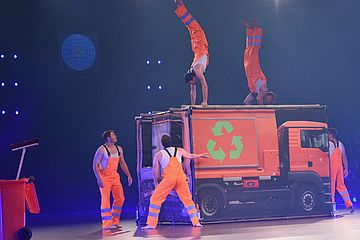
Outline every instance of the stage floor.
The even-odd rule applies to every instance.
[[[330,240],[334,239],[339,240],[359,239],[360,233],[360,211],[358,208],[355,213],[351,214],[346,210],[338,210],[336,218],[312,218],[300,219],[278,220],[249,222],[229,223],[204,225],[203,228],[194,228],[191,226],[182,225],[176,226],[160,226],[155,230],[140,230],[136,225],[134,220],[122,221],[122,231],[113,231],[112,236],[103,236],[102,232],[100,229],[100,223],[95,223],[49,226],[43,227],[39,226],[33,228],[33,240],[81,239],[87,239],[91,240],[102,239],[127,239],[134,238],[139,239],[143,238],[156,239],[176,238],[177,239],[221,239],[225,240],[238,239],[244,239],[248,240],[255,239],[308,240],[316,240],[323,239]]]

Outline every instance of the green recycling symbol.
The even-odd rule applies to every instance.
[[[214,137],[218,137],[219,136],[224,135],[223,130],[224,128],[227,134],[229,134],[233,132],[234,128],[230,122],[226,121],[220,121],[215,124],[215,126],[211,128]],[[219,150],[215,151],[216,143],[217,142],[210,138],[207,144],[207,149],[209,153],[214,160],[219,160],[221,164],[222,163],[226,156],[226,154],[220,146]],[[231,150],[230,153],[230,159],[238,159],[240,156],[243,150],[243,145],[240,136],[233,136],[231,143],[231,146],[235,146],[237,150]]]

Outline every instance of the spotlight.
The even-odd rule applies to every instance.
[[[16,55],[15,53],[13,56],[14,59],[17,59],[18,57],[17,53]]]
[[[4,115],[5,115],[6,111],[5,113],[5,109],[4,111],[3,109],[1,113]]]
[[[157,63],[160,64],[162,63],[161,60],[158,60]]]
[[[159,84],[158,89],[161,90],[162,88],[161,84],[160,86]]]
[[[1,86],[4,87],[5,85],[4,81],[3,83],[2,81]]]
[[[148,114],[151,114],[151,111],[149,111]]]
[[[146,64],[149,65],[150,63],[149,59],[148,61],[147,59]]]
[[[148,84],[147,89],[150,90],[151,88],[150,84],[149,86]]]
[[[19,111],[15,111],[15,114],[18,115],[19,113]]]
[[[0,56],[3,60],[4,56],[5,58],[4,54],[1,54]]]
[[[17,83],[19,82],[16,82],[14,84],[16,88],[19,84]]]

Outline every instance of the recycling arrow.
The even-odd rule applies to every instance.
[[[232,140],[232,146],[234,145],[236,148],[236,150],[234,150],[230,151],[230,159],[238,159],[240,156],[243,150],[243,145],[241,139],[242,138],[238,136],[234,136]]]
[[[224,152],[221,147],[218,151],[215,151],[216,142],[214,140],[210,139],[207,144],[207,149],[214,160],[220,160],[220,162],[221,164],[225,157],[225,152]]]
[[[225,128],[225,129],[227,133],[231,133],[234,129],[231,123],[227,121],[220,121],[216,123],[214,127],[211,128],[214,135],[215,136],[219,136],[223,135],[222,129]]]

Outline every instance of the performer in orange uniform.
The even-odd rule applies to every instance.
[[[195,19],[191,15],[183,4],[183,0],[175,0],[177,7],[175,12],[176,14],[186,26],[189,31],[191,40],[192,50],[194,54],[194,58],[190,68],[188,72],[184,76],[185,83],[190,83],[190,90],[191,104],[194,105],[196,104],[196,80],[199,79],[202,87],[203,99],[202,106],[205,107],[208,105],[208,88],[206,80],[204,73],[209,62],[208,43],[204,31]]]
[[[246,98],[244,101],[244,104],[252,104],[256,98],[258,104],[274,104],[276,100],[276,94],[268,91],[267,80],[260,66],[259,57],[259,50],[260,50],[263,32],[262,28],[259,27],[254,19],[251,24],[244,19],[243,24],[246,28],[246,46],[244,56],[244,63],[245,71],[247,78],[248,82],[248,86],[250,90],[250,94]]]
[[[348,173],[348,164],[345,150],[344,146],[341,142],[336,139],[337,130],[333,128],[328,129],[329,133],[329,148],[330,156],[331,178],[331,183],[332,203],[335,204],[335,187],[343,199],[347,208],[349,208],[351,213],[355,212],[354,211],[353,205],[350,199],[350,196],[344,183],[344,177],[347,177]]]
[[[108,130],[103,133],[104,144],[98,148],[95,154],[93,162],[93,170],[97,180],[101,195],[101,206],[102,226],[103,230],[108,230],[120,227],[119,222],[123,204],[125,199],[124,196],[123,188],[120,181],[120,177],[117,171],[119,164],[121,168],[128,177],[128,185],[132,185],[132,178],[125,161],[122,148],[116,145],[117,137],[113,130]],[[114,201],[112,207],[110,207],[110,193],[112,193]]]
[[[171,140],[169,136],[163,135],[161,140],[164,150],[159,151],[154,157],[153,161],[154,181],[156,187],[150,199],[150,204],[147,222],[147,226],[142,229],[153,229],[157,227],[158,218],[162,203],[163,203],[168,195],[174,188],[189,214],[193,226],[198,227],[202,227],[197,216],[197,210],[193,201],[191,195],[187,181],[187,178],[183,170],[181,162],[182,156],[189,159],[206,158],[210,155],[206,153],[202,154],[190,154],[181,148],[171,147]],[[164,173],[160,176],[160,171]]]

